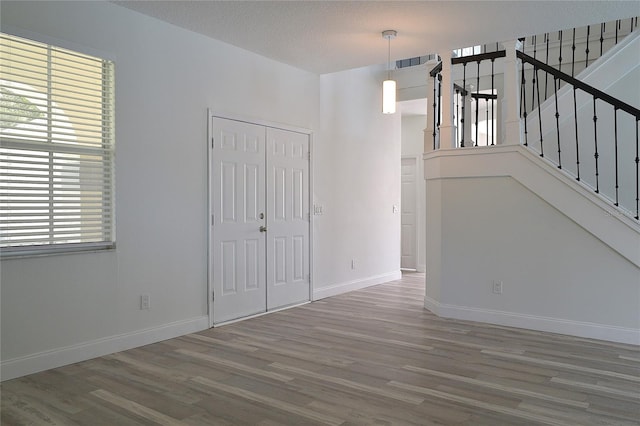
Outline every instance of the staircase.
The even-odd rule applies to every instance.
[[[454,59],[442,54],[443,61],[451,61],[450,68],[441,64],[431,72],[427,94],[434,94],[425,132],[425,178],[427,182],[427,292],[424,306],[440,316],[479,321],[640,345],[640,222],[638,218],[638,139],[640,63],[640,31],[635,31],[635,18],[629,27],[629,35],[617,33],[618,43],[598,40],[590,49],[579,43],[569,53],[584,48],[584,55],[575,55],[585,66],[575,66],[565,59],[545,62],[550,35],[540,37],[545,48],[533,53],[525,40],[524,53],[515,41],[500,43],[494,51]],[[477,129],[489,128],[495,114],[495,134],[483,144]],[[504,292],[491,291],[497,281]],[[492,101],[497,110],[489,110]]]
[[[551,76],[551,94],[536,108],[527,112],[524,104],[525,145],[607,199],[621,213],[638,219],[637,130],[638,126],[640,99],[640,31],[630,34],[620,43],[605,53],[575,77],[579,81],[615,99],[604,100],[571,84],[564,84],[557,91],[552,88],[562,80]],[[522,93],[535,101],[535,76],[531,70],[537,70],[538,79],[549,79],[549,73],[533,66],[529,72],[530,78],[524,82]]]
[[[519,109],[523,128],[520,142],[607,200],[619,214],[640,220],[640,203],[638,174],[638,122],[640,118],[640,38],[636,17],[597,25],[522,38],[517,56],[519,61]],[[456,147],[494,146],[504,140],[504,126],[506,85],[501,87],[495,81],[502,81],[506,75],[502,71],[506,54],[499,42],[487,52],[487,44],[480,53],[451,59],[454,92],[452,113]],[[441,62],[431,72],[433,95],[433,113],[426,133],[433,136],[433,149],[439,148],[443,98]],[[479,133],[480,128],[487,134]]]

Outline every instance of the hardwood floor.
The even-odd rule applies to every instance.
[[[640,425],[640,347],[476,323],[437,318],[423,308],[424,274],[406,274],[402,280],[368,288],[280,312],[17,379],[2,383],[2,425],[131,425],[150,424],[173,425],[380,425],[403,424],[430,425]]]

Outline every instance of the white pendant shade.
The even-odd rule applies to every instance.
[[[396,82],[393,80],[385,80],[383,83],[383,103],[382,112],[385,114],[392,114],[396,112]]]

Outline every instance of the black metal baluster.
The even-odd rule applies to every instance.
[[[466,70],[467,62],[463,63],[463,87],[462,85],[463,91],[463,96],[462,103],[463,101],[462,110],[461,124],[462,130],[462,137],[461,146],[464,147],[465,139],[465,123],[464,125],[465,119],[466,95],[467,91],[466,90]]]
[[[576,151],[576,156],[577,180],[580,181],[580,165],[579,148],[578,125],[578,116],[576,98],[576,88],[574,85],[573,90],[574,116],[575,133]]]
[[[563,32],[561,29],[559,32],[559,70],[562,71],[562,56],[563,38]]]
[[[633,23],[634,19],[632,18],[630,18],[630,33],[633,32]]]
[[[546,45],[546,52],[545,63],[549,65],[549,38],[550,38],[548,33],[544,33],[544,37]],[[545,73],[545,88],[544,95],[545,101],[548,97],[548,73]]]
[[[554,89],[555,111],[556,122],[557,138],[558,166],[559,170],[562,168],[561,161],[561,153],[560,136],[559,121],[558,98],[557,93],[560,83],[557,76],[554,76]]]
[[[614,158],[615,164],[615,201],[614,205],[617,206],[619,205],[619,194],[618,165],[618,137],[617,114],[618,108],[616,105],[614,108],[614,150],[615,160]]]
[[[594,95],[593,100],[593,111],[594,133],[594,142],[595,152],[594,156],[595,160],[595,169],[596,187],[595,192],[599,194],[599,175],[598,160],[599,156],[598,152],[597,133],[597,121],[596,102],[596,98]]]
[[[495,145],[494,141],[495,137],[495,132],[493,127],[494,119],[495,121],[494,102],[494,97],[493,99],[494,91],[494,72],[495,58],[492,58],[491,61],[491,96],[492,94],[491,101],[491,146]]]
[[[516,53],[522,64],[521,69],[522,74],[520,111],[521,117],[525,117],[527,108],[526,89],[528,82],[524,81],[527,71],[524,64],[533,65],[532,77],[537,82],[533,87],[534,92],[532,98],[537,96],[540,137],[540,156],[544,157],[543,127],[541,117],[540,104],[542,100],[539,95],[541,82],[537,71],[543,71],[552,75],[554,82],[554,96],[558,158],[557,167],[563,168],[561,159],[562,151],[566,151],[561,144],[559,128],[559,91],[563,82],[571,83],[573,92],[576,163],[576,180],[581,180],[583,172],[580,168],[581,157],[579,139],[577,97],[577,88],[592,96],[593,108],[592,120],[593,119],[595,178],[594,191],[599,194],[600,157],[599,150],[597,120],[598,122],[597,105],[598,100],[612,106],[614,110],[614,180],[615,197],[611,196],[616,207],[624,206],[625,192],[630,193],[633,189],[633,185],[625,186],[624,174],[620,176],[624,169],[624,163],[631,167],[630,155],[620,157],[619,139],[624,142],[624,134],[618,135],[618,124],[617,111],[622,110],[634,117],[636,122],[635,154],[636,198],[636,210],[634,218],[640,221],[640,110],[622,101],[575,78],[570,77],[551,66],[533,58],[520,51]],[[605,193],[609,194],[611,190],[609,181],[604,180]],[[611,161],[605,156],[604,167],[610,171]],[[525,146],[527,143],[527,120],[525,120]],[[480,96],[487,100],[489,95]],[[620,195],[620,185],[624,192]],[[622,194],[623,202],[619,201]],[[553,129],[549,129],[549,136]],[[623,169],[619,170],[622,163]]]
[[[436,117],[437,113],[436,108],[436,87],[437,75],[434,75],[433,80],[434,78],[433,87],[433,148],[435,151],[436,147]]]
[[[536,77],[535,71],[537,71],[538,70],[534,68],[534,72],[532,75],[532,99],[531,110],[533,111],[535,108],[535,93]],[[536,58],[536,36],[533,36],[532,41],[534,46],[533,57],[535,60]]]
[[[488,99],[485,99],[486,113],[486,124],[487,122],[486,128],[487,132],[486,135],[487,135],[485,140],[486,144],[484,145],[489,146],[488,138],[489,132],[489,116],[488,103]]]
[[[459,125],[459,118],[460,120],[459,113],[459,101],[460,93],[459,89],[456,88],[455,105],[455,112],[456,132],[456,143],[460,146],[459,141],[460,143],[459,134],[459,130],[460,132]]]
[[[479,103],[479,99],[480,98],[476,97],[476,127],[475,138],[475,142],[474,146],[478,147],[478,131]],[[479,94],[480,69],[480,62],[482,62],[478,60],[477,63],[477,82],[476,93]]]
[[[636,212],[635,219],[638,220],[640,219],[640,197],[639,184],[640,180],[639,171],[640,158],[639,153],[639,132],[638,127],[640,117],[636,117],[636,154],[635,158],[636,170]]]
[[[615,28],[616,26],[615,33],[615,43],[617,46],[618,40],[618,32],[620,28],[620,20],[616,20],[616,23]]]
[[[575,66],[575,52],[576,48],[575,41],[575,28],[573,29],[572,42],[572,65],[571,74],[572,78],[574,76]]]
[[[606,26],[606,23],[602,23],[601,25],[600,40],[600,56],[604,55],[603,54],[603,43],[604,39],[603,35],[606,29],[605,24]]]
[[[438,114],[437,121],[438,131],[441,125],[442,106],[441,101],[442,103],[441,95],[442,97],[442,75],[438,73]]]
[[[521,115],[524,121],[524,146],[528,146],[528,140],[527,121],[526,98],[526,82],[524,66],[525,66],[525,62],[521,60]]]
[[[534,68],[536,82],[536,86],[537,104],[539,119],[540,142],[540,156],[544,158],[543,147],[543,141],[542,122],[541,118],[540,97],[540,92],[538,78],[537,73],[539,68],[535,67]]]
[[[590,24],[589,26],[588,24],[587,29],[586,47],[585,52],[586,56],[585,61],[585,68],[588,67],[588,60],[590,49],[589,51],[589,46],[590,28]]]

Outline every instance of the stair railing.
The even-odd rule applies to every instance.
[[[517,51],[516,55],[522,62],[520,111],[524,127],[523,145],[530,147],[557,166],[593,188],[595,192],[611,199],[614,205],[634,212],[635,220],[639,219],[639,159],[638,123],[640,119],[640,110],[521,51]],[[543,102],[540,92],[542,77],[551,79],[553,87],[553,104],[546,110],[541,107]],[[585,176],[583,164],[590,153],[593,158],[592,176]],[[530,94],[525,76],[528,69],[533,78]],[[571,88],[560,93],[561,82]],[[622,196],[621,189],[627,194],[635,193],[635,200],[628,195]],[[599,121],[606,121],[606,125],[598,125]],[[573,140],[567,141],[568,135]],[[586,139],[590,140],[588,147]]]
[[[470,55],[451,58],[452,69],[457,78],[454,78],[453,86],[455,91],[454,98],[454,121],[456,146],[461,147],[478,146],[479,138],[480,119],[484,118],[487,125],[486,145],[496,145],[498,136],[489,123],[493,123],[498,119],[496,114],[498,95],[494,92],[503,90],[496,85],[496,60],[506,56],[506,50],[497,50]],[[433,149],[439,149],[438,132],[442,119],[441,97],[442,91],[442,64],[440,61],[430,72],[430,78],[434,80],[432,85],[433,93],[432,114],[433,126],[432,132],[433,144]],[[486,88],[491,93],[481,93],[481,79],[491,79]],[[486,102],[485,117],[480,117],[479,113],[480,109],[479,104],[481,100]],[[468,136],[465,124],[475,124],[475,134]],[[474,118],[470,114],[469,104],[473,100],[476,104]],[[490,71],[483,71],[482,67],[486,68],[490,67]],[[485,45],[481,50],[487,50]]]
[[[637,29],[638,21],[637,17],[621,20],[611,21],[598,24],[529,36],[522,38],[523,44],[523,52],[536,59],[559,70],[576,77],[585,69],[625,37]],[[552,82],[547,73],[544,79],[544,84],[540,83],[541,101],[547,100],[552,94]],[[533,81],[535,77],[527,76],[529,81]]]
[[[487,52],[486,44],[479,54],[459,56],[455,52],[442,58],[451,65],[443,79],[443,65],[440,61],[429,73],[428,92],[432,97],[432,113],[427,125],[426,137],[430,137],[433,149],[443,148],[478,147],[480,120],[480,102],[485,102],[487,126],[498,121],[502,123],[502,135],[487,131],[486,146],[512,142],[519,137],[512,124],[506,130],[507,122],[517,121],[517,116],[505,117],[512,110],[520,116],[520,143],[535,151],[542,157],[604,197],[621,210],[640,221],[639,173],[640,161],[638,141],[640,114],[638,109],[580,80],[581,71],[637,28],[637,17],[575,29],[559,31],[555,42],[550,33],[541,35],[542,46],[537,35],[521,40],[523,47],[516,47],[515,56],[511,53],[509,66],[504,62],[505,69],[496,74],[496,63],[509,55],[495,42],[495,51]],[[521,63],[516,76],[510,70],[512,78],[507,79],[506,70],[517,67],[515,58]],[[474,118],[470,113],[472,102],[476,102],[475,113],[475,135],[471,130]],[[520,88],[506,100],[506,88],[516,87]],[[571,62],[563,60],[563,52],[571,51]],[[497,103],[504,108],[503,101],[511,104],[501,112],[496,110]],[[447,112],[451,117],[443,117],[443,103]],[[502,71],[505,82],[496,78]],[[557,53],[557,61],[552,59]]]
[[[441,100],[442,77],[441,73],[442,69],[442,62],[440,61],[429,73],[432,83],[433,92],[432,99],[433,100],[432,107],[432,113],[431,115],[433,124],[432,128],[433,150],[439,149],[438,131],[440,126],[440,122],[442,109],[440,104]]]

